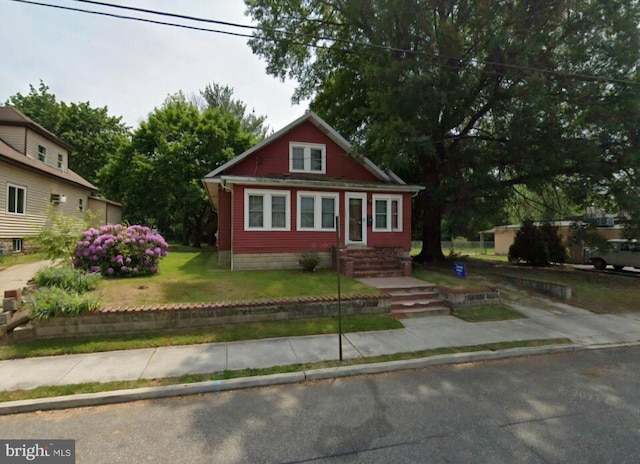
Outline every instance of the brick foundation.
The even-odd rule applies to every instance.
[[[297,269],[300,267],[298,262],[302,253],[258,253],[254,254],[233,254],[233,270],[251,270],[274,269]],[[331,262],[332,258],[330,252],[317,252],[321,260],[319,266],[321,268],[327,268],[331,267]]]

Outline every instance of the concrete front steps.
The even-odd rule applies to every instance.
[[[385,291],[391,295],[391,316],[398,319],[430,316],[445,315],[451,314],[450,308],[445,306],[436,287],[432,285],[423,286],[408,288],[385,288]]]

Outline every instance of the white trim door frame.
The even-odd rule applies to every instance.
[[[367,245],[367,193],[346,192],[345,195],[345,245]]]

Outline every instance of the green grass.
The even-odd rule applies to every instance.
[[[500,321],[527,318],[519,312],[505,305],[495,304],[488,305],[466,308],[460,308],[453,311],[453,315],[468,322],[477,322]]]
[[[219,380],[302,371],[316,369],[413,359],[465,352],[496,351],[514,348],[543,346],[573,343],[568,339],[548,339],[516,341],[467,346],[442,348],[347,360],[343,361],[332,361],[271,367],[267,368],[217,372],[206,374],[193,374],[177,377],[158,379],[141,379],[133,381],[121,381],[101,383],[85,383],[72,385],[39,387],[30,390],[0,391],[0,402],[15,401],[87,393],[94,393],[118,390],[182,384],[215,380]]]
[[[481,259],[477,257],[466,259],[467,279],[456,278],[452,269],[452,263],[427,264],[424,268],[414,268],[413,275],[418,278],[442,286],[460,289],[479,289],[502,286],[498,274],[505,274],[518,277],[569,285],[572,290],[572,297],[569,304],[597,313],[605,314],[635,312],[640,311],[640,287],[638,278],[621,274],[600,274],[582,271],[569,266],[552,266],[545,268],[537,268],[524,265],[512,265],[507,262],[493,261]],[[541,302],[532,300],[529,294],[536,295],[529,290],[507,290],[502,288],[500,292],[503,300],[524,302],[542,306]]]
[[[337,296],[337,278],[334,270],[325,270],[309,273],[298,270],[232,271],[219,267],[217,263],[217,252],[207,249],[196,249],[172,246],[167,257],[160,262],[158,274],[152,276],[126,279],[104,279],[99,286],[97,293],[103,306],[136,306],[171,303],[215,302],[314,296]],[[341,290],[343,295],[366,294],[378,294],[377,290],[343,276],[341,280]]]
[[[17,253],[15,254],[10,254],[6,256],[0,256],[0,270],[9,267],[22,264],[28,264],[38,262],[46,259],[45,253],[33,253],[31,254]]]
[[[187,345],[294,336],[300,336],[337,333],[338,318],[318,318],[281,321],[260,322],[243,324],[233,324],[205,329],[176,333],[129,334],[116,336],[97,336],[89,338],[19,341],[0,346],[0,360],[23,358],[75,354],[181,345]],[[342,322],[342,329],[344,333],[396,329],[404,327],[398,320],[385,315],[362,315],[360,316],[344,316]]]

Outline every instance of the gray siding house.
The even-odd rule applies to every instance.
[[[35,234],[39,228],[46,224],[47,211],[49,207],[56,209],[65,215],[72,216],[82,220],[90,209],[97,220],[98,225],[121,222],[121,206],[117,203],[97,197],[98,188],[68,168],[69,153],[73,150],[71,146],[14,108],[0,106],[0,249],[12,252],[26,251],[29,247],[27,238]]]

